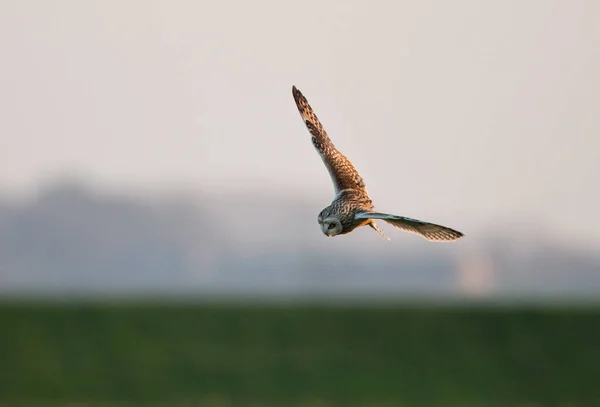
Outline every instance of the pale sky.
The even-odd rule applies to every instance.
[[[6,193],[29,192],[56,173],[71,172],[83,174],[101,185],[125,188],[168,188],[174,185],[203,190],[257,187],[322,197],[324,207],[332,198],[331,183],[294,105],[290,87],[295,84],[306,96],[336,144],[358,167],[379,210],[474,228],[514,217],[548,225],[547,230],[600,246],[600,2],[594,0],[402,1],[90,1],[0,1],[0,188]]]

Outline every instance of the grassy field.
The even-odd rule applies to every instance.
[[[374,307],[299,306],[233,306],[142,304],[118,305],[63,305],[0,303],[0,406],[66,405],[89,406],[121,405],[216,406],[240,405],[315,406],[393,405],[484,406],[600,405],[600,309],[507,309],[429,308],[404,306]]]

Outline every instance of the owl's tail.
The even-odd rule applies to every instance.
[[[379,229],[380,228],[376,225],[375,221],[371,221],[369,224],[369,226],[379,233],[381,235],[386,239],[389,241],[391,241],[391,239],[387,236],[385,235],[383,231]]]

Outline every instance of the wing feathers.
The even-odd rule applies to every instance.
[[[411,233],[417,234],[430,241],[444,242],[445,241],[454,241],[464,236],[463,233],[447,227],[410,218],[382,213],[370,212],[363,212],[356,214],[356,219],[380,219],[396,227]]]
[[[330,174],[336,194],[345,189],[353,189],[361,191],[365,191],[365,185],[363,179],[350,161],[341,153],[336,148],[327,134],[323,126],[309,104],[307,100],[297,88],[293,85],[292,93],[299,112],[312,136],[312,142],[315,148],[321,157]]]

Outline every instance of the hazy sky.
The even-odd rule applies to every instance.
[[[145,188],[180,187],[219,189],[224,187],[265,188],[323,197],[323,207],[332,197],[331,184],[292,101],[291,87],[294,83],[304,92],[334,141],[362,173],[379,210],[471,227],[516,216],[531,216],[532,222],[547,222],[549,231],[562,231],[567,237],[600,244],[600,23],[600,2],[594,0],[434,1],[205,1],[0,1],[0,189],[14,193],[28,191],[56,173],[76,171],[105,186]]]

